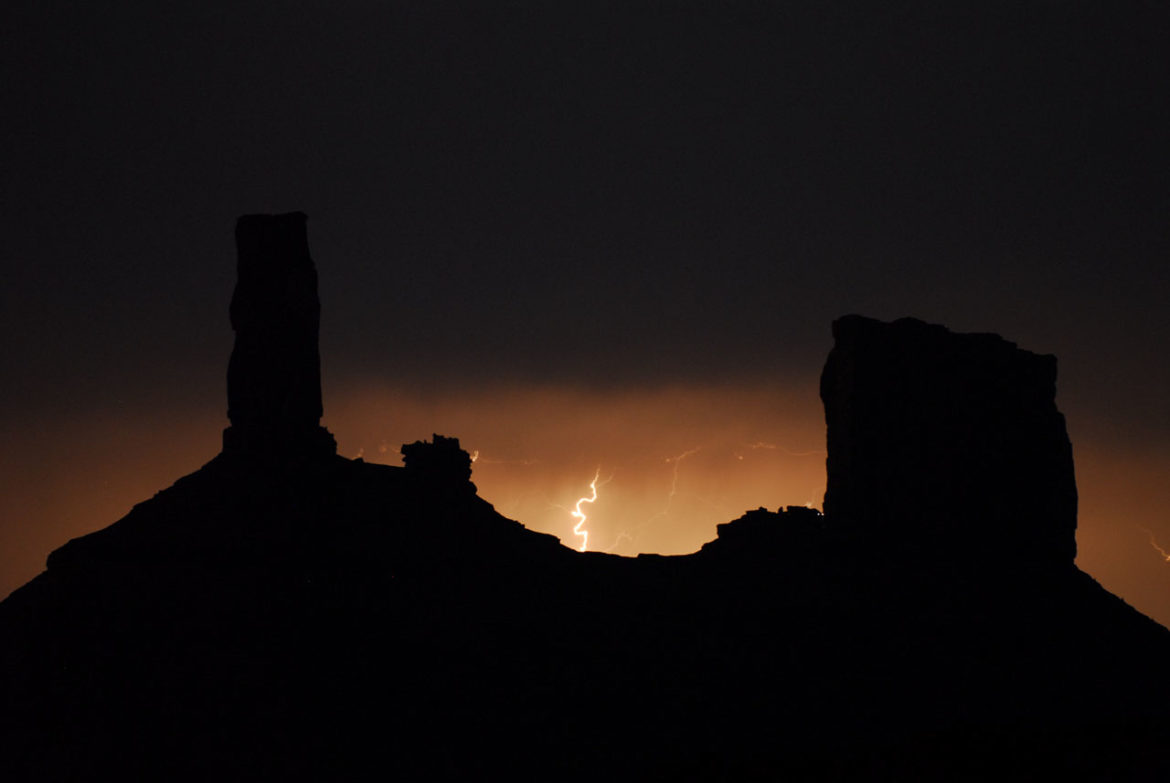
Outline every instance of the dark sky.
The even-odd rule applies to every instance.
[[[830,346],[829,323],[848,311],[889,319],[910,314],[964,331],[992,331],[1061,360],[1060,398],[1075,442],[1093,444],[1101,464],[1165,464],[1170,456],[1170,308],[1170,54],[1170,12],[1162,2],[794,3],[244,2],[110,4],[7,0],[0,11],[0,156],[4,225],[0,360],[5,467],[35,464],[26,478],[129,450],[116,425],[155,410],[222,412],[235,216],[245,212],[305,210],[321,280],[326,394],[369,382],[435,391],[548,384],[602,393],[681,385],[812,383]],[[99,442],[61,442],[61,429],[107,421]],[[1170,538],[1170,518],[1147,507],[1146,521]],[[145,435],[132,448],[164,449]]]

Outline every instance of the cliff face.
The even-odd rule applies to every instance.
[[[1110,595],[1072,565],[1076,499],[1070,446],[1054,400],[1055,362],[990,335],[959,335],[909,319],[887,324],[853,316],[839,320],[822,384],[828,424],[828,512],[758,509],[718,528],[718,538],[693,555],[624,557],[575,552],[500,515],[474,492],[470,458],[454,437],[403,445],[403,469],[337,457],[321,416],[315,273],[308,256],[303,215],[242,218],[239,229],[240,279],[230,312],[237,336],[229,371],[230,419],[222,454],[109,526],[53,551],[46,571],[0,604],[0,775],[5,780],[316,780],[379,776],[412,780],[911,780],[1170,779],[1164,748],[1170,743],[1170,634]]]
[[[993,334],[959,334],[908,317],[889,324],[855,315],[843,317],[832,324],[835,341],[820,382],[828,432],[827,483],[824,510],[832,525],[877,554],[900,550],[918,551],[923,556],[1011,568],[1071,567],[1076,552],[1075,536],[1077,500],[1071,444],[1055,401],[1056,358],[1033,354]]]

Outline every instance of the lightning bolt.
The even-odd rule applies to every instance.
[[[607,553],[611,553],[621,544],[623,540],[627,540],[633,543],[635,538],[626,531],[624,530],[619,532],[613,543],[608,548],[601,550]]]
[[[651,521],[667,515],[671,509],[677,490],[679,467],[681,461],[699,452],[702,447],[695,447],[684,452],[674,457],[667,458],[665,461],[672,464],[672,476],[671,487],[663,510],[650,519]]]
[[[819,449],[796,451],[789,449],[784,446],[764,441],[757,441],[753,443],[745,444],[746,448],[753,450],[777,450],[791,456],[800,457],[822,455],[826,454],[825,450]]]
[[[1165,562],[1170,563],[1170,552],[1168,552],[1159,545],[1152,530],[1143,527],[1142,529],[1148,534],[1150,544],[1161,556]]]
[[[577,521],[573,528],[573,534],[581,537],[582,540],[578,551],[585,552],[587,547],[589,535],[587,531],[583,527],[587,519],[586,514],[580,509],[583,503],[594,503],[597,499],[597,485],[600,474],[600,468],[598,468],[590,484],[591,496],[584,496],[577,500],[574,510],[570,512],[571,516]]]
[[[671,486],[664,507],[644,522],[635,525],[630,529],[620,531],[614,543],[606,551],[611,553],[624,539],[634,543],[635,535],[642,527],[666,516],[670,513],[677,490],[679,467],[681,461],[699,452],[702,447],[698,446],[673,457],[667,457],[664,462],[672,465]],[[710,506],[718,511],[714,504],[704,501]]]

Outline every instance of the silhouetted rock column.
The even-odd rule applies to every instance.
[[[319,425],[322,409],[318,332],[320,311],[316,271],[308,250],[305,214],[299,212],[280,215],[245,215],[237,221],[238,276],[230,307],[231,323],[236,335],[228,370],[228,415],[232,425],[224,432],[224,452],[259,457],[334,454],[337,446],[331,434]]]
[[[889,324],[851,314],[833,322],[834,345],[823,371],[820,388],[827,421],[827,486],[824,509],[828,524],[866,548],[944,556],[952,563],[965,559],[1023,566],[1070,565],[1074,559],[1077,500],[1071,445],[1055,401],[1056,358],[1027,352],[994,334],[959,334],[908,317]]]

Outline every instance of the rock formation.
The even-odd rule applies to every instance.
[[[959,334],[908,317],[888,324],[853,314],[833,323],[834,344],[820,380],[828,432],[827,487],[823,510],[831,524],[879,556],[905,549],[918,551],[922,557],[944,557],[956,564],[970,562],[1027,568],[1071,567],[1074,558],[1077,500],[1071,444],[1055,401],[1056,358],[1033,354],[993,334]]]
[[[1071,453],[1054,397],[1055,362],[990,335],[959,335],[909,319],[887,324],[852,316],[839,320],[822,387],[829,430],[826,515],[810,509],[756,510],[718,528],[718,538],[691,555],[622,557],[574,551],[497,514],[469,483],[470,459],[454,437],[404,445],[402,468],[337,457],[321,417],[315,281],[300,214],[240,220],[240,280],[231,310],[238,337],[229,372],[230,425],[222,454],[112,524],[53,551],[46,571],[0,603],[0,780],[332,780],[374,776],[407,780],[1170,780],[1170,633],[1105,591],[1072,564],[1075,503]]]
[[[471,455],[460,447],[459,439],[434,434],[432,442],[419,441],[409,444],[402,444],[401,451],[404,467],[409,471],[452,485],[470,481],[472,461]]]
[[[224,432],[224,452],[266,458],[335,453],[337,446],[328,431],[318,425],[323,412],[318,343],[320,308],[317,291],[317,274],[308,249],[305,214],[298,212],[279,215],[248,215],[240,217],[236,225],[237,282],[229,310],[235,341],[228,368],[228,415],[232,425]]]

